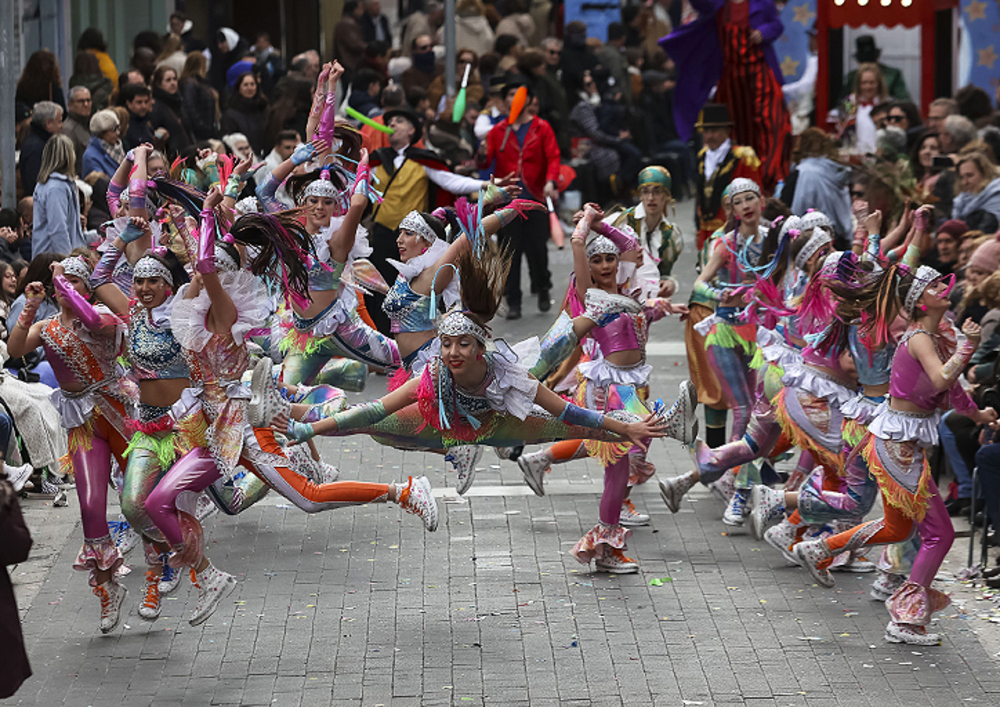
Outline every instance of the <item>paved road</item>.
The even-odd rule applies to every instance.
[[[142,567],[124,580],[131,590],[129,614],[115,634],[102,637],[97,630],[98,607],[83,575],[69,569],[81,537],[74,506],[56,510],[34,499],[25,506],[37,542],[31,562],[13,569],[35,675],[7,705],[377,705],[632,706],[650,705],[858,706],[1000,704],[1000,675],[962,614],[950,609],[938,623],[945,645],[918,649],[884,644],[885,608],[868,599],[869,577],[841,575],[834,590],[821,589],[748,534],[720,524],[722,505],[697,488],[678,515],[668,513],[651,483],[632,496],[654,518],[651,527],[635,530],[628,552],[641,562],[641,574],[621,577],[589,574],[567,551],[596,520],[602,470],[589,459],[554,468],[546,497],[536,499],[521,482],[517,468],[486,455],[476,485],[466,498],[455,498],[439,456],[398,452],[360,438],[321,441],[321,450],[351,478],[386,481],[425,472],[439,489],[442,515],[440,531],[426,535],[417,520],[389,506],[371,506],[307,516],[274,495],[238,518],[216,517],[206,530],[212,559],[240,577],[239,588],[205,625],[192,629],[185,621],[196,600],[188,582],[166,600],[160,620],[145,624],[135,613]],[[653,328],[653,394],[671,399],[685,374],[681,326],[673,319]],[[539,315],[526,297],[524,318],[514,326],[500,322],[496,333],[515,340],[544,331],[552,316]],[[689,469],[688,453],[672,442],[654,444],[650,458],[667,475]],[[568,252],[552,251],[554,280],[564,283],[570,268]],[[694,278],[690,240],[678,270],[686,293]],[[373,377],[361,401],[384,391],[384,379]],[[681,206],[677,219],[690,233],[690,207]]]

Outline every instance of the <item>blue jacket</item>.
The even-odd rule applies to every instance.
[[[78,191],[75,182],[62,173],[54,172],[45,183],[37,183],[34,192],[33,229],[32,240],[32,258],[42,253],[60,253],[66,256],[76,247],[88,245],[83,234],[80,216],[81,211]]]
[[[113,177],[119,165],[105,150],[99,137],[91,137],[82,158],[82,175],[84,177],[94,171],[104,172],[108,177]]]

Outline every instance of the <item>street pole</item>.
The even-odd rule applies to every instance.
[[[448,98],[454,98],[456,91],[456,17],[455,0],[445,0],[445,39],[446,85]]]
[[[16,45],[14,28],[20,4],[5,0],[0,3],[0,182],[0,205],[5,208],[14,208],[16,204],[15,145],[15,101],[16,83],[20,52]]]

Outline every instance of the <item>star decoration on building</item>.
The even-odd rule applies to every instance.
[[[810,26],[815,15],[815,13],[810,10],[807,4],[803,4],[794,8],[794,13],[793,22],[797,22],[806,27]]]
[[[972,0],[967,7],[966,10],[967,17],[970,22],[981,19],[985,19],[987,3],[979,0]]]
[[[781,70],[783,75],[787,77],[795,75],[799,65],[800,61],[793,60],[791,56],[786,56],[784,60],[781,63]]]
[[[994,64],[1000,57],[994,50],[994,44],[978,51],[978,66],[984,66],[992,70]]]

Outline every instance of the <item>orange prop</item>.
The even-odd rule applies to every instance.
[[[517,120],[521,113],[527,101],[527,86],[522,86],[518,88],[512,101],[508,122],[509,125],[513,125]]]
[[[546,197],[549,214],[550,230],[552,239],[559,249],[563,249],[565,242],[565,234],[556,212],[551,198]]]

